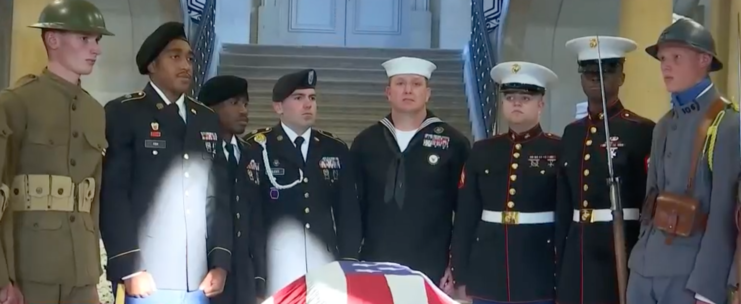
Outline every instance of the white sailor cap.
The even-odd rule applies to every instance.
[[[566,48],[577,54],[578,61],[584,61],[602,59],[617,59],[626,57],[626,54],[635,50],[636,50],[637,46],[636,42],[627,38],[606,36],[587,36],[585,37],[577,38],[566,42]]]
[[[547,86],[554,83],[558,78],[554,72],[546,67],[538,64],[527,62],[515,61],[501,63],[492,68],[490,75],[494,81],[499,84],[502,92],[521,91],[544,94]]]
[[[430,79],[433,71],[437,68],[435,64],[427,60],[411,57],[400,57],[386,61],[382,64],[389,78],[396,75],[405,74],[410,74],[419,75],[424,77]]]

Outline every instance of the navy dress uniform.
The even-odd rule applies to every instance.
[[[249,173],[259,185],[267,237],[266,257],[268,266],[267,293],[272,294],[313,269],[339,259],[357,260],[361,240],[361,221],[355,182],[355,175],[347,144],[330,133],[312,127],[302,134],[298,134],[282,122],[274,126],[255,130],[245,138],[249,146],[248,163]],[[315,88],[317,79],[315,70],[304,70],[281,77],[273,88],[273,102],[282,102],[299,89]]]
[[[458,205],[456,212],[452,246],[453,273],[457,285],[465,285],[467,295],[473,297],[475,303],[553,303],[554,295],[555,247],[554,234],[557,161],[561,146],[560,137],[543,131],[539,124],[524,133],[511,131],[475,143],[461,175]],[[499,84],[504,95],[511,92],[544,95],[549,84],[557,80],[556,74],[546,67],[528,62],[505,62],[494,67],[491,72],[492,79]]]
[[[108,254],[107,276],[114,284],[145,271],[153,277],[157,291],[145,299],[168,301],[173,297],[188,297],[199,304],[208,301],[199,286],[211,267],[231,270],[232,227],[227,192],[216,188],[227,184],[226,171],[213,159],[222,153],[218,117],[212,110],[184,93],[177,101],[168,100],[154,82],[149,82],[143,91],[129,94],[111,101],[105,105],[107,123],[106,134],[109,146],[104,162],[101,208],[101,232]],[[137,55],[137,65],[142,73],[147,73],[146,67],[173,39],[185,39],[182,23],[165,23],[146,38]]]
[[[265,243],[262,219],[261,202],[261,193],[259,189],[259,182],[256,178],[255,163],[250,164],[248,157],[241,157],[248,148],[246,141],[233,135],[231,138],[222,138],[221,144],[226,155],[218,156],[217,161],[224,161],[227,169],[229,184],[230,207],[232,215],[233,231],[232,270],[227,278],[225,288],[222,294],[211,300],[211,304],[230,304],[237,303],[246,304],[255,303],[256,299],[265,297],[266,270],[265,257]],[[201,89],[198,96],[198,100],[210,107],[239,96],[248,96],[248,82],[243,78],[232,76],[218,76],[208,80]]]
[[[622,181],[620,192],[622,200],[625,223],[626,252],[630,251],[638,236],[640,208],[645,194],[646,178],[646,163],[650,150],[654,122],[624,108],[620,100],[609,103],[603,112],[588,111],[588,115],[566,126],[562,137],[563,151],[559,160],[556,233],[558,266],[557,301],[564,304],[597,304],[618,303],[618,299],[611,206],[607,181],[608,175],[607,152],[612,154],[615,175]],[[567,48],[578,54],[579,72],[599,75],[598,59],[602,58],[603,73],[620,73],[625,54],[636,49],[636,43],[626,38],[601,36],[577,38],[566,43]],[[604,119],[608,120],[611,135],[610,139],[605,139]]]
[[[363,216],[364,227],[363,231],[364,241],[361,253],[361,260],[400,263],[423,273],[438,286],[449,262],[453,212],[456,207],[459,176],[470,150],[470,143],[464,135],[427,110],[426,117],[408,142],[403,141],[404,132],[397,132],[391,114],[365,129],[355,138],[351,149],[358,168],[358,188]],[[405,74],[421,75],[429,79],[436,66],[432,63],[423,59],[402,57],[387,61],[384,65],[388,77]]]

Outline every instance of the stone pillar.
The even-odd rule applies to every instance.
[[[736,22],[735,17],[731,18],[732,13],[729,13],[733,2],[728,0],[711,0],[707,8],[709,19],[706,26],[711,32],[715,40],[717,53],[719,58],[726,66],[723,70],[711,74],[711,77],[718,90],[724,94],[728,94],[728,73],[731,69],[728,65],[728,61],[730,53],[735,51],[735,37],[732,41],[726,38],[736,32],[735,27]]]
[[[665,89],[661,75],[659,62],[644,52],[645,47],[655,43],[663,29],[672,23],[672,15],[673,5],[672,0],[621,0],[619,36],[634,40],[638,45],[638,49],[627,56],[625,67],[626,80],[620,92],[621,100],[627,108],[649,119],[658,120],[669,108],[669,95]]]
[[[47,61],[46,53],[42,42],[40,30],[27,27],[37,22],[40,14],[44,7],[53,0],[13,0],[12,36],[10,70],[10,82],[11,84],[24,75],[32,73],[40,73],[45,66]]]

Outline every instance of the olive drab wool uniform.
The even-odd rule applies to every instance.
[[[101,181],[103,155],[108,145],[105,138],[105,117],[102,106],[77,84],[70,83],[46,70],[41,74],[24,76],[15,87],[3,92],[0,104],[6,112],[9,127],[12,132],[8,149],[9,163],[6,171],[11,183],[11,195],[8,208],[13,211],[15,230],[15,244],[16,276],[27,301],[58,299],[64,299],[75,293],[74,288],[83,288],[78,293],[93,292],[101,274],[98,232],[99,192]],[[71,297],[81,300],[98,299],[96,293],[94,298]],[[50,294],[50,290],[56,290],[56,294]]]
[[[13,234],[12,209],[8,209],[8,201],[10,197],[9,185],[12,181],[6,181],[4,177],[0,189],[0,238],[2,238],[2,247],[0,247],[0,288],[4,287],[16,280],[15,275]],[[4,108],[0,106],[0,172],[5,173],[7,158],[7,151],[9,140],[12,132],[8,124]],[[5,93],[0,91],[0,101],[3,100]]]
[[[647,159],[650,151],[654,122],[642,117],[627,109],[617,100],[609,104],[603,113],[589,111],[587,116],[570,124],[565,128],[562,139],[563,151],[559,160],[556,233],[558,270],[557,301],[564,304],[595,304],[618,303],[618,299],[611,206],[607,181],[608,175],[607,152],[612,154],[615,176],[621,180],[620,191],[625,223],[626,252],[630,252],[638,237],[639,215],[645,192],[646,170]],[[567,43],[567,47],[579,54],[580,72],[588,74],[581,77],[599,77],[598,58],[602,58],[604,73],[617,73],[625,53],[635,49],[635,43],[624,38],[600,36],[599,41],[594,37],[577,38]],[[604,119],[608,120],[611,138],[605,139]],[[597,43],[601,44],[601,57],[597,53]]]
[[[496,303],[552,303],[554,297],[555,247],[554,235],[556,182],[558,155],[561,149],[560,137],[543,131],[539,124],[521,134],[513,131],[476,142],[467,161],[460,179],[458,204],[455,217],[452,246],[453,275],[458,286],[466,286],[466,292],[468,296]],[[527,62],[504,62],[492,69],[491,75],[504,94],[515,93],[544,95],[547,84],[555,82],[557,75],[545,67]]]
[[[267,288],[270,295],[310,270],[338,259],[357,260],[361,239],[360,211],[358,206],[353,167],[346,144],[330,133],[311,128],[308,142],[309,148],[304,160],[283,126],[279,125],[257,130],[246,138],[250,151],[247,164],[248,174],[259,186],[267,240],[266,254],[268,266]],[[294,184],[289,188],[282,189],[275,185],[284,186]],[[261,146],[261,141],[267,149]]]

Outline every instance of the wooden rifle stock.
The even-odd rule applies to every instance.
[[[622,209],[612,210],[613,220],[613,235],[614,245],[615,261],[617,278],[619,297],[619,304],[626,304],[628,272],[627,271],[627,256],[625,242],[625,236],[623,210]]]

